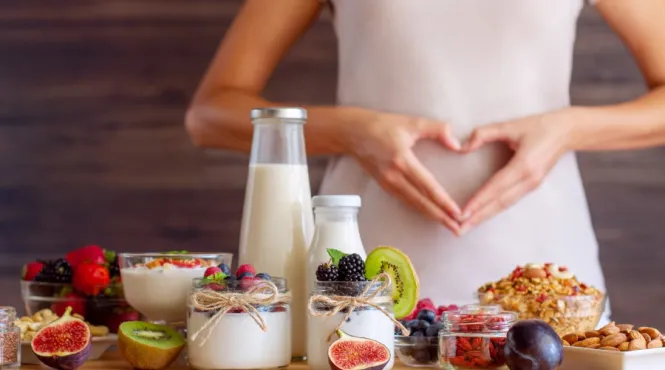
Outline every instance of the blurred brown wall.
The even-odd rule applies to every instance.
[[[245,156],[198,150],[191,145],[181,124],[187,103],[240,2],[236,0],[114,0],[69,0],[65,1],[3,0],[0,4],[0,232],[0,304],[19,304],[17,276],[21,264],[36,257],[50,258],[88,242],[123,251],[172,250],[176,249],[236,251],[247,163]],[[659,220],[665,219],[665,149],[638,152],[582,155],[581,162],[595,224],[602,247],[602,256],[617,319],[665,327],[665,315],[658,308],[665,304],[665,295],[661,287],[664,231]],[[629,99],[644,91],[640,75],[622,45],[591,8],[581,18],[572,93],[576,104],[601,104]],[[267,95],[275,99],[308,103],[334,103],[336,79],[335,39],[329,22],[325,16],[288,56],[272,80]],[[312,181],[316,187],[322,172],[322,160],[312,161]]]

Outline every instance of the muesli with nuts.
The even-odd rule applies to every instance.
[[[650,327],[636,327],[631,324],[616,324],[612,322],[598,330],[575,333],[570,333],[562,336],[562,342],[564,346],[568,346],[613,351],[631,351],[661,348],[665,345],[665,338],[658,329]]]
[[[565,267],[550,263],[540,264],[531,263],[524,266],[519,266],[509,275],[496,282],[487,283],[478,289],[478,297],[481,304],[500,304],[505,310],[517,312],[520,320],[529,319],[540,319],[545,321],[549,324],[561,335],[572,332],[583,332],[593,330],[598,323],[604,309],[605,299],[604,294],[594,287],[579,282],[574,274]]]

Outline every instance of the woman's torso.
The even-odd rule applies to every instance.
[[[359,106],[384,111],[421,116],[446,121],[462,141],[479,125],[550,111],[569,105],[569,86],[577,17],[583,4],[581,0],[551,1],[513,0],[490,1],[484,0],[334,0],[335,24],[339,45],[338,104]],[[569,266],[581,279],[604,289],[604,283],[598,259],[598,251],[574,154],[568,154],[561,159],[540,187],[513,207],[458,239],[442,226],[428,220],[383,191],[351,158],[343,157],[331,161],[320,192],[326,194],[353,193],[363,197],[360,224],[363,240],[368,249],[383,244],[393,245],[407,252],[412,259],[422,279],[422,294],[444,304],[470,301],[473,290],[481,284],[508,274],[516,265],[528,262],[552,262]],[[468,155],[452,154],[436,144],[422,142],[416,148],[416,153],[458,203],[463,204],[495,172],[507,162],[510,153],[501,145],[490,146]]]

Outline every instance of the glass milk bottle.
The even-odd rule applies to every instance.
[[[358,213],[361,206],[361,198],[356,195],[320,195],[312,198],[312,204],[314,208],[315,222],[315,231],[308,255],[308,271],[307,275],[308,291],[313,291],[316,280],[316,271],[319,265],[327,262],[331,259],[326,250],[335,249],[348,254],[358,253],[365,261],[366,253],[361,238],[358,225]]]
[[[251,117],[254,128],[252,148],[243,214],[239,254],[239,264],[252,264],[258,272],[266,272],[273,276],[285,277],[290,283],[292,298],[292,357],[301,358],[306,357],[306,322],[307,318],[306,309],[308,294],[306,281],[307,265],[307,253],[313,233],[313,216],[311,204],[311,195],[304,141],[303,128],[307,116],[305,109],[295,108],[265,108],[252,110]]]

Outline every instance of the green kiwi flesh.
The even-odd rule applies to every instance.
[[[396,248],[392,247],[381,246],[376,248],[368,255],[365,263],[366,271],[366,277],[369,281],[381,273],[386,273],[390,275],[393,283],[392,290],[395,318],[400,319],[407,316],[415,309],[419,295],[419,280],[414,268],[408,256]]]
[[[118,346],[123,357],[136,369],[150,369],[158,370],[168,367],[179,355],[182,350],[185,346],[186,342],[182,335],[171,327],[146,322],[136,321],[131,322],[125,322],[120,325],[118,332]]]

